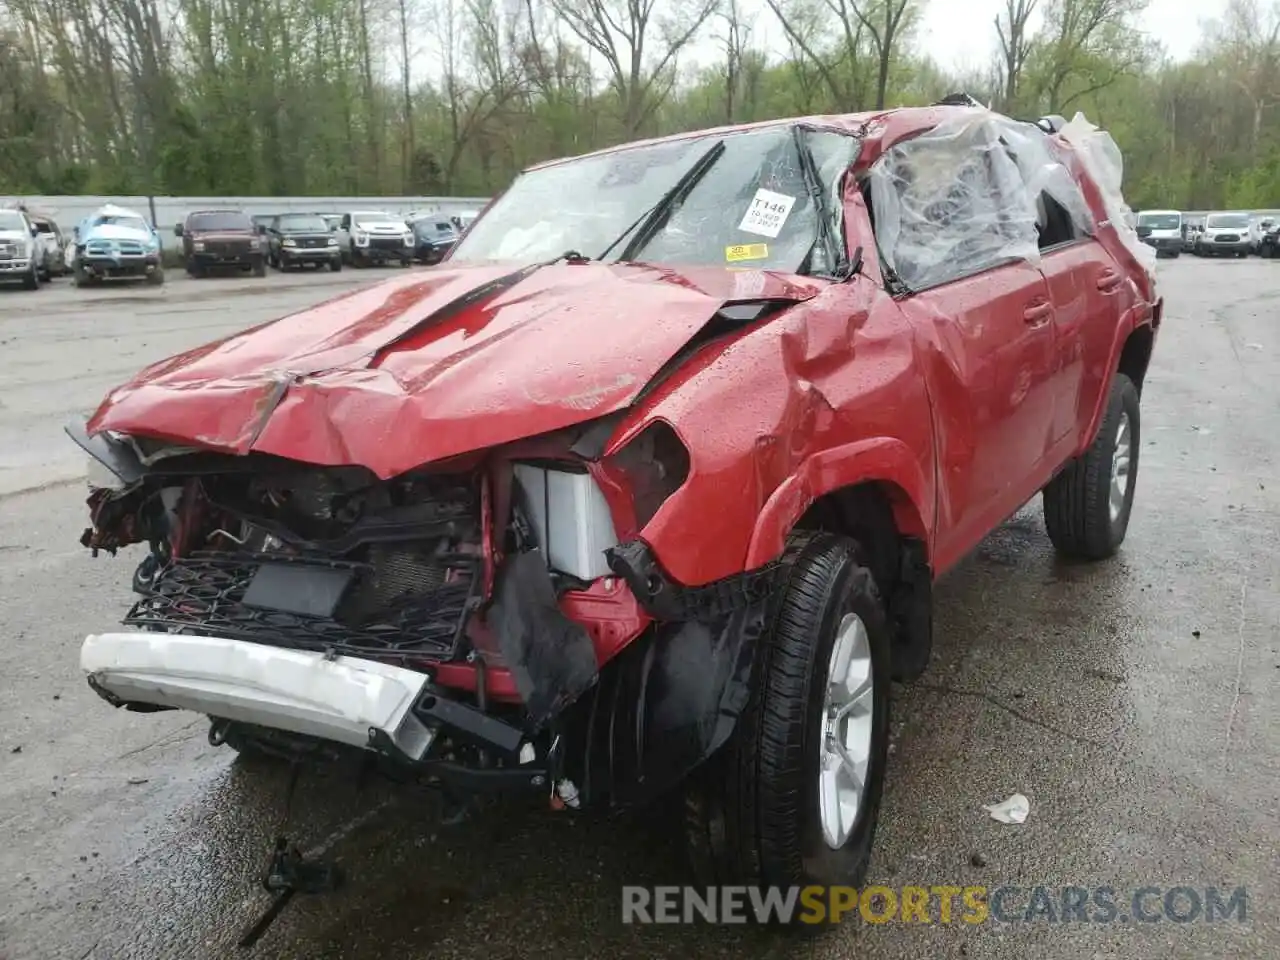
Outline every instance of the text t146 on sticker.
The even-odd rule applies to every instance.
[[[797,198],[764,189],[758,189],[753,198],[738,227],[742,231],[771,238],[777,238],[795,203]]]

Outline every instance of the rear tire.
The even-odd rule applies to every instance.
[[[759,642],[751,698],[729,743],[690,780],[685,793],[685,837],[701,883],[757,885],[860,884],[866,873],[878,817],[888,751],[890,635],[884,608],[871,572],[858,561],[856,544],[847,538],[825,533],[794,536],[789,546],[789,569],[769,631]],[[833,802],[832,775],[848,771],[833,753],[834,731],[846,729],[827,709],[828,691],[863,690],[849,699],[848,732],[841,734],[846,756],[860,758],[862,791],[854,809]],[[829,684],[838,640],[843,650],[851,631],[857,635],[843,684]],[[837,822],[828,815],[838,808],[845,816]]]
[[[1133,382],[1125,374],[1117,372],[1114,376],[1103,421],[1093,442],[1083,455],[1073,461],[1045,487],[1042,498],[1046,529],[1055,548],[1064,555],[1082,560],[1102,560],[1114,555],[1125,539],[1136,488],[1141,435],[1139,395]]]

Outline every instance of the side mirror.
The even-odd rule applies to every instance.
[[[31,223],[29,226],[30,233],[32,237],[38,237],[40,232],[37,226]]]
[[[183,237],[183,227],[180,223],[174,225],[174,235],[177,237]]]

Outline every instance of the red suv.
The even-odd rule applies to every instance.
[[[769,884],[858,883],[869,856],[887,763],[889,680],[916,678],[930,658],[932,584],[1038,493],[1051,540],[1062,553],[1098,561],[1118,550],[1131,517],[1140,447],[1140,396],[1161,315],[1149,253],[1127,224],[1111,138],[1083,121],[1024,123],[972,106],[945,106],[770,122],[632,144],[527,170],[476,220],[437,270],[388,280],[144,370],[70,431],[102,466],[83,543],[95,550],[147,543],[125,629],[87,637],[81,665],[109,703],[209,714],[213,742],[284,756],[361,754],[446,788],[460,802],[489,789],[521,790],[555,807],[616,808],[685,790],[691,847],[719,880]]]

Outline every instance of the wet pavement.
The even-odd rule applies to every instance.
[[[1032,886],[1115,887],[1122,906],[1136,887],[1248,888],[1246,921],[1060,922],[868,924],[858,921],[807,939],[737,927],[621,925],[619,886],[680,881],[680,853],[659,818],[596,823],[502,808],[459,830],[440,826],[434,797],[375,783],[358,792],[341,778],[304,778],[291,829],[304,846],[337,856],[351,878],[345,891],[319,899],[298,898],[253,952],[238,954],[234,941],[265,903],[255,883],[278,824],[286,785],[281,771],[209,746],[204,723],[187,715],[114,712],[87,689],[77,665],[82,636],[116,623],[127,606],[134,554],[91,560],[75,541],[84,525],[82,463],[60,425],[145,363],[377,278],[365,273],[172,282],[164,288],[81,293],[63,281],[38,293],[0,291],[0,825],[0,958],[7,960],[270,958],[630,958],[1055,957],[1189,958],[1270,956],[1280,951],[1276,866],[1280,861],[1280,491],[1280,264],[1265,262],[1162,261],[1167,312],[1146,390],[1138,494],[1128,541],[1116,560],[1090,567],[1056,563],[1033,503],[937,587],[935,660],[922,682],[895,690],[895,744],[870,880],[886,884],[1020,886],[1007,912],[1021,913]],[[1024,825],[998,825],[981,808],[1016,791],[1031,799]]]

